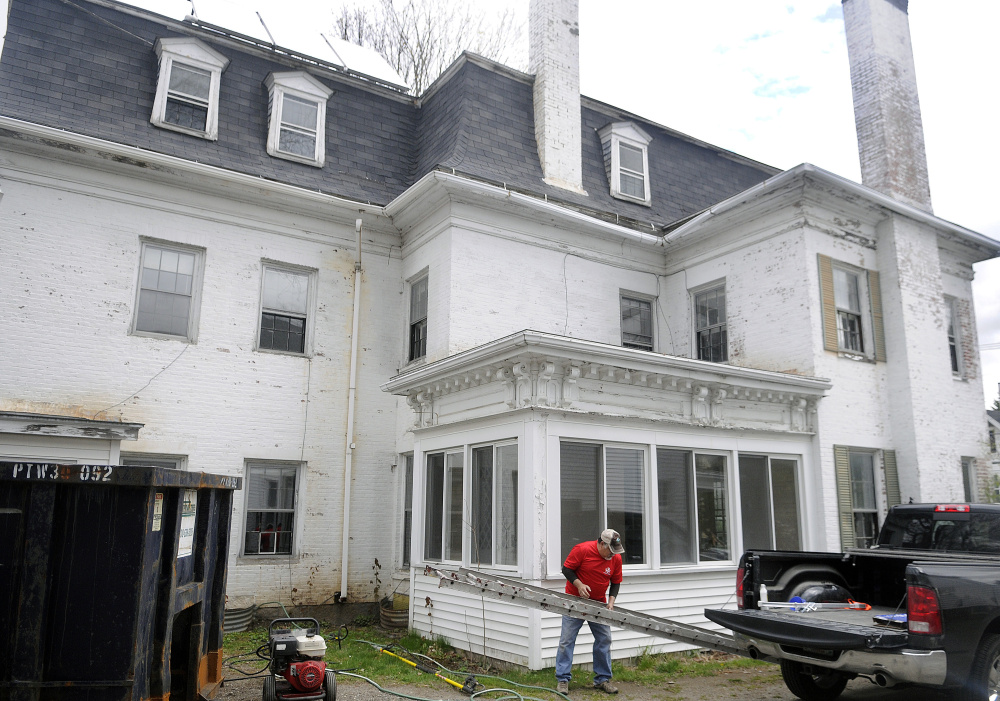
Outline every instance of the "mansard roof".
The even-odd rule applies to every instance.
[[[431,170],[440,169],[554,201],[595,216],[649,231],[686,218],[780,172],[591,99],[582,99],[584,196],[544,184],[534,136],[531,76],[465,53],[419,100],[395,86],[204,23],[170,19],[109,0],[12,0],[0,72],[0,115],[363,202],[386,205]],[[221,79],[217,140],[212,141],[154,126],[149,122],[157,84],[156,40],[170,37],[196,37],[230,60]],[[266,77],[271,73],[303,69],[334,92],[326,106],[326,163],[321,169],[267,155],[268,124]],[[648,147],[652,206],[614,199],[610,194],[598,130],[617,121],[630,121],[653,138]]]

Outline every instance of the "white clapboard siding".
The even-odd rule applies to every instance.
[[[537,611],[517,604],[469,594],[450,588],[438,588],[437,579],[416,574],[413,584],[413,628],[426,637],[443,636],[457,648],[486,655],[538,669],[554,666],[561,626],[561,615]],[[735,568],[723,568],[715,571],[697,571],[631,574],[626,570],[617,603],[626,609],[714,630],[720,628],[704,619],[704,608],[734,608]],[[634,657],[645,652],[665,652],[692,649],[690,645],[613,627],[612,658],[617,659]],[[573,663],[591,666],[593,638],[585,623],[578,637]],[[554,591],[563,591],[565,580],[549,580],[539,585]],[[486,625],[485,647],[483,636],[484,616]],[[426,597],[430,597],[432,606],[426,606]]]

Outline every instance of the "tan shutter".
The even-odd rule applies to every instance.
[[[883,463],[885,482],[887,506],[890,507],[901,503],[901,496],[900,492],[896,459],[895,450],[883,450]]]
[[[855,547],[856,543],[855,538],[851,489],[849,452],[847,446],[834,446],[834,456],[838,507],[839,513],[841,542],[842,548]]]
[[[837,352],[839,347],[838,342],[838,330],[835,300],[832,261],[828,256],[818,254],[819,273],[824,344],[824,348],[829,351]]]
[[[872,322],[874,337],[875,359],[882,362],[886,361],[885,339],[879,277],[878,271],[868,271],[869,294],[871,303],[872,317]]]

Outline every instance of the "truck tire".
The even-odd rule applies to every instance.
[[[984,636],[977,650],[966,685],[963,690],[962,701],[985,701],[998,698],[1000,690],[1000,635],[996,634]]]
[[[805,672],[802,663],[786,660],[781,660],[780,665],[783,679],[788,689],[796,696],[805,701],[834,701],[844,690],[848,680],[846,676],[833,672],[817,675]]]

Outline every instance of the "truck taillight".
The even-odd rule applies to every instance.
[[[931,635],[940,635],[943,631],[939,602],[935,591],[928,587],[913,585],[907,585],[907,611],[908,629],[910,633],[915,633]]]
[[[942,513],[968,513],[972,510],[968,504],[939,504],[935,506],[935,512]]]
[[[743,580],[745,571],[743,567],[739,567],[737,571],[736,594],[737,605],[739,609],[744,609],[744,587]]]

